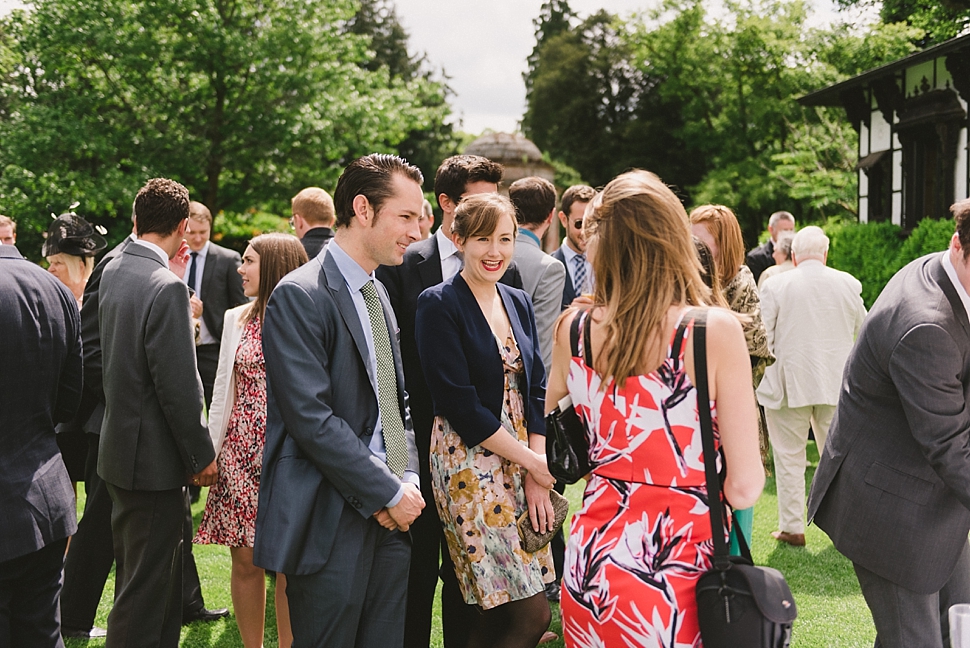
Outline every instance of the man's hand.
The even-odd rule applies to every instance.
[[[581,294],[583,295],[578,296],[571,302],[570,307],[577,308],[583,310],[591,308],[594,304],[592,297],[586,294]]]
[[[373,515],[373,516],[381,526],[389,530],[396,530],[399,528],[397,524],[390,515],[387,508],[382,508],[382,509]]]
[[[407,531],[410,525],[420,514],[425,505],[424,501],[419,488],[411,482],[404,482],[404,495],[396,506],[386,509],[389,515],[397,525],[398,529],[402,531]]]
[[[202,315],[203,311],[203,303],[197,296],[193,295],[190,298],[190,306],[191,314],[193,319],[200,319]]]
[[[169,260],[169,268],[180,280],[184,278],[190,254],[188,244],[183,240],[179,249],[175,256]]]
[[[212,486],[217,482],[218,476],[216,461],[214,459],[204,470],[196,474],[191,476],[191,484],[197,486]]]

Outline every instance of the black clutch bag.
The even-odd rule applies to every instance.
[[[571,399],[568,395],[559,401],[558,407],[546,416],[546,456],[550,473],[559,481],[568,484],[574,484],[591,472],[588,441],[585,423],[572,404]],[[570,340],[573,357],[580,355],[578,348],[580,321],[583,321],[584,346],[586,364],[590,365],[590,318],[587,314],[574,316],[570,329]]]

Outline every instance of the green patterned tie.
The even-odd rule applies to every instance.
[[[397,385],[397,380],[392,348],[382,306],[373,281],[369,281],[361,287],[371,326],[374,350],[377,361],[378,405],[382,424],[387,466],[400,479],[408,465],[408,451],[405,430],[399,407]]]

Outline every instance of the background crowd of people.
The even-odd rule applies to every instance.
[[[43,250],[49,273],[22,258],[16,248],[16,222],[0,216],[1,423],[11,449],[0,453],[1,512],[9,523],[0,539],[0,646],[60,646],[66,637],[107,637],[107,646],[177,646],[182,624],[224,618],[230,610],[206,608],[191,550],[193,542],[230,547],[233,614],[245,647],[263,645],[267,570],[276,576],[276,618],[280,646],[429,646],[435,591],[439,576],[445,647],[534,646],[552,639],[550,601],[560,601],[566,645],[702,645],[693,586],[711,563],[715,533],[732,539],[735,553],[752,539],[752,509],[772,468],[778,481],[778,542],[805,545],[805,450],[810,429],[823,456],[808,510],[854,564],[883,646],[941,646],[949,631],[943,614],[926,601],[970,601],[969,513],[957,459],[967,453],[966,393],[970,384],[969,286],[970,200],[953,206],[958,228],[949,251],[907,265],[867,317],[858,280],[826,266],[829,240],[818,226],[796,230],[793,215],[779,211],[769,218],[769,241],[746,256],[738,222],[728,206],[702,205],[689,212],[660,178],[646,171],[624,172],[601,189],[572,186],[561,195],[541,177],[518,180],[501,196],[502,166],[479,156],[454,156],[441,163],[433,182],[442,221],[435,233],[420,170],[397,156],[373,154],[348,164],[333,193],[307,187],[292,199],[291,234],[257,235],[241,255],[211,242],[212,214],[173,179],[150,179],[133,199],[132,234],[94,264],[106,244],[102,233],[73,211],[53,220]],[[909,545],[860,544],[846,516],[873,520],[858,504],[871,495],[858,476],[881,492],[949,514],[950,526],[934,522],[949,540],[928,575],[893,566]],[[521,524],[540,534],[556,531],[552,489],[562,490],[547,466],[544,418],[567,395],[586,426],[591,466],[581,507],[564,534],[532,552],[523,548]],[[725,501],[708,501],[698,408],[711,408]],[[698,402],[692,336],[700,308],[706,311],[709,404]],[[951,366],[930,375],[923,399],[902,395],[914,361],[945,354]],[[115,598],[106,629],[94,627],[95,612],[112,563],[116,564]],[[871,422],[891,416],[898,445],[859,455],[882,431]],[[543,251],[543,235],[557,216],[567,233],[556,253]],[[884,529],[886,539],[925,521],[925,510],[906,505],[901,529]],[[193,529],[190,502],[209,486],[200,528]],[[708,506],[725,507],[725,528],[711,529]],[[76,483],[85,482],[86,508],[76,523]],[[899,343],[881,355],[877,341]]]

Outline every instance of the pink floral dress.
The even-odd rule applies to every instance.
[[[198,544],[217,544],[232,547],[252,547],[254,543],[255,527],[263,449],[265,444],[266,404],[266,378],[261,339],[261,324],[257,318],[248,320],[242,333],[234,361],[235,383],[235,398],[228,422],[225,441],[216,461],[219,473],[218,482],[210,490],[201,522],[194,542]]]
[[[684,369],[684,353],[692,328],[693,321],[677,327],[665,362],[653,373],[630,377],[622,387],[611,382],[602,389],[601,376],[578,357],[572,358],[567,384],[572,399],[587,421],[593,472],[584,492],[583,505],[570,524],[561,599],[564,636],[569,647],[642,646],[653,648],[695,648],[701,646],[695,599],[696,580],[710,567],[713,550],[696,391]],[[716,414],[711,405],[717,446]]]
[[[525,552],[521,547],[515,520],[528,508],[523,483],[524,475],[519,466],[479,446],[467,447],[445,418],[439,416],[434,419],[430,456],[432,484],[437,508],[443,525],[450,556],[466,603],[490,609],[511,601],[524,599],[544,591],[545,584],[555,579],[550,545],[535,553]],[[511,331],[504,345],[496,338],[503,361],[505,381],[505,398],[500,421],[504,429],[521,443],[528,446],[528,433],[523,410],[523,400],[519,385],[524,363]]]

